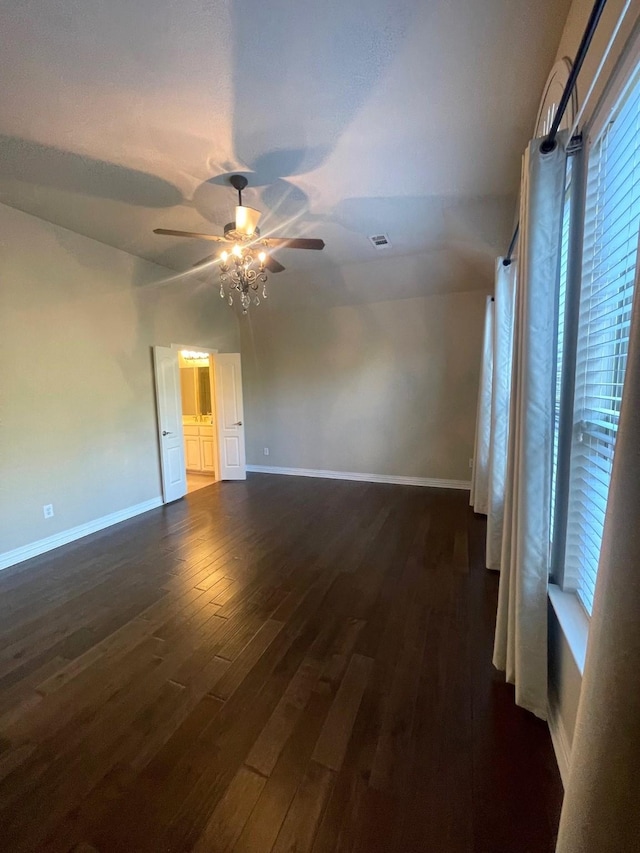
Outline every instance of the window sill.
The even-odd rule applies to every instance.
[[[556,584],[549,584],[548,595],[581,676],[583,674],[586,654],[589,625],[589,619],[581,605],[575,593],[562,591]]]

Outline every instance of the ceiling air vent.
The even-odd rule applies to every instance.
[[[387,234],[375,234],[377,235],[370,236],[369,239],[375,248],[379,250],[384,249],[391,247],[391,243],[389,238]]]

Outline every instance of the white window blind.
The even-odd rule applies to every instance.
[[[589,156],[583,256],[583,267],[578,334],[573,438],[572,442],[565,572],[565,587],[574,588],[587,611],[591,613],[621,403],[627,356],[640,220],[640,86],[637,81],[592,148]]]
[[[552,464],[552,474],[550,502],[551,536],[552,542],[555,535],[555,513],[557,490],[558,462],[562,383],[562,374],[564,359],[564,347],[569,247],[571,220],[571,187],[572,161],[570,157],[567,161],[567,173],[566,177],[562,224],[558,296],[558,308],[556,350],[556,367],[555,386]]]

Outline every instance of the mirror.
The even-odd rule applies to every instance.
[[[212,415],[211,396],[211,387],[209,375],[209,367],[197,367],[198,377],[198,392],[197,399],[199,411],[196,413],[203,415]]]
[[[212,415],[211,392],[211,386],[208,366],[180,366],[180,372],[182,407],[182,413],[186,416],[208,416]]]

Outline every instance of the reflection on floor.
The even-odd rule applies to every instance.
[[[547,725],[514,704],[514,690],[491,664],[499,577],[485,569],[486,521],[474,515],[464,491],[251,473],[245,482],[222,483],[0,572],[0,853],[83,851],[97,853],[155,853],[173,851],[255,853],[425,853],[549,853],[553,850],[563,790]]]
[[[187,492],[190,493],[215,483],[217,479],[213,476],[205,474],[187,473]]]

